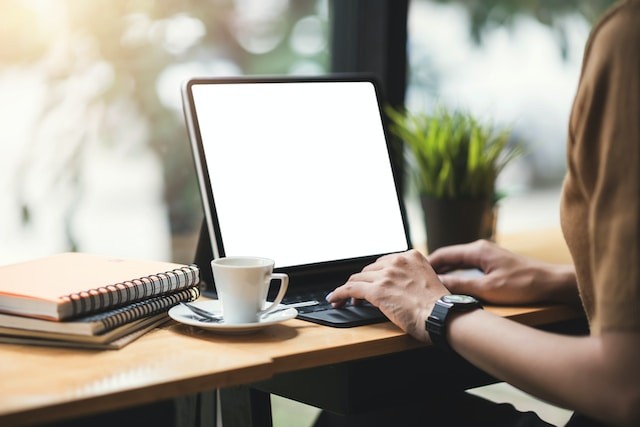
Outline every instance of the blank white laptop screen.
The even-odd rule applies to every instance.
[[[303,82],[266,82],[194,83],[191,88],[200,137],[225,255],[255,255],[274,259],[277,267],[288,267],[383,254],[407,249],[407,238],[393,176],[375,89],[371,81]]]

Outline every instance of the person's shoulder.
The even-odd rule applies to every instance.
[[[627,46],[631,45],[636,49],[640,36],[640,0],[624,0],[616,3],[605,13],[595,25],[592,34],[592,44],[601,43],[605,44],[610,48],[617,45],[623,45]]]
[[[597,21],[592,30],[586,47],[584,61],[593,65],[600,64],[606,68],[613,62],[625,64],[638,58],[637,51],[640,44],[640,0],[624,0],[616,3]]]

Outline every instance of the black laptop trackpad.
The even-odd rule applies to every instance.
[[[336,308],[313,312],[305,313],[300,313],[297,317],[300,319],[332,327],[345,328],[364,325],[384,322],[388,320],[377,307],[366,305],[350,305],[343,308]]]

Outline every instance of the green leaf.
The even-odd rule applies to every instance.
[[[491,123],[485,124],[468,112],[451,111],[439,105],[432,114],[395,110],[388,106],[386,113],[390,120],[389,130],[406,144],[406,167],[413,172],[409,175],[416,180],[420,193],[439,197],[454,198],[488,196],[493,197],[495,193],[495,182],[499,174],[506,165],[524,153],[523,144],[510,142],[510,129],[501,129],[497,131]]]

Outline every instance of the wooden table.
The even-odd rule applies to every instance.
[[[274,392],[314,404],[319,403],[302,388],[295,386],[297,379],[331,373],[341,379],[355,371],[384,357],[410,357],[413,351],[430,350],[389,323],[346,329],[331,328],[294,319],[248,336],[219,335],[172,322],[151,332],[118,351],[94,351],[11,345],[0,345],[0,426],[33,424],[60,420],[153,402],[219,388],[231,391],[248,389],[243,385],[252,384],[251,390],[259,390],[263,406],[265,394]],[[496,313],[530,325],[541,326],[579,317],[579,311],[561,306],[542,306],[538,307],[489,307]],[[561,252],[562,248],[549,239],[545,241]],[[234,424],[257,424],[229,421],[224,427]],[[549,255],[551,250],[542,245],[542,253]],[[261,424],[269,426],[270,420],[265,420]]]
[[[272,375],[272,362],[269,357],[228,347],[220,343],[200,341],[183,334],[173,326],[169,325],[151,332],[120,350],[97,351],[0,344],[0,425],[31,424],[85,415],[130,406],[147,403],[214,388],[241,384],[267,378]]]

